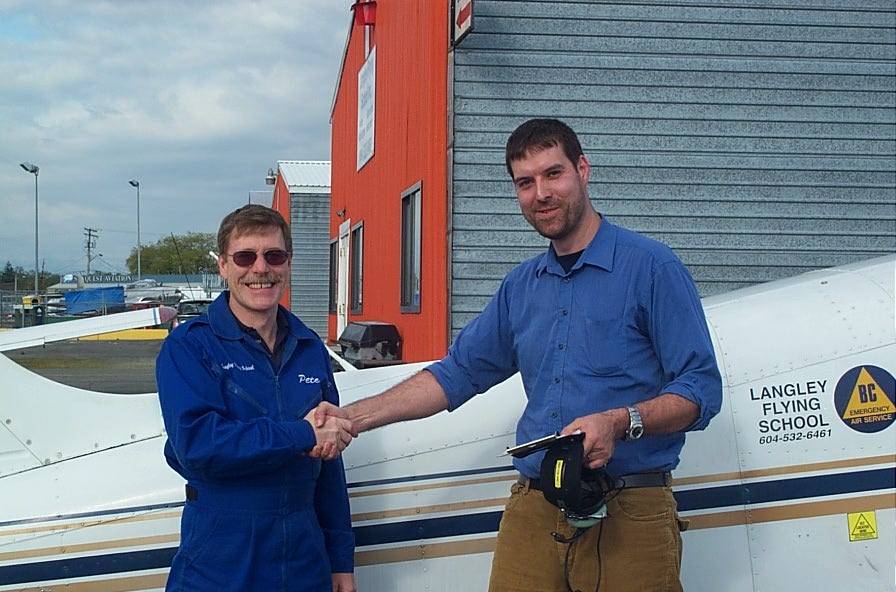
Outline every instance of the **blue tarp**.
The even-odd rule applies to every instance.
[[[70,315],[76,315],[91,312],[102,314],[120,311],[124,308],[124,286],[115,286],[114,287],[92,288],[65,292],[66,312]]]

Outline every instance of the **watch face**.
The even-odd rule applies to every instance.
[[[643,426],[637,425],[630,428],[629,433],[629,439],[633,440],[638,439],[642,436],[643,432]]]

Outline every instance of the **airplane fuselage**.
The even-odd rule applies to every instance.
[[[896,590],[896,441],[894,437],[896,334],[894,318],[894,256],[864,264],[817,272],[703,301],[724,381],[724,405],[707,430],[689,434],[673,485],[681,513],[688,521],[682,572],[686,590],[744,592],[764,590]],[[4,414],[0,442],[0,590],[93,590],[100,579],[108,590],[162,590],[168,566],[178,543],[184,484],[162,459],[164,435],[156,395],[110,395],[81,391],[50,382],[0,357]],[[486,587],[496,532],[510,486],[518,477],[507,457],[498,456],[514,442],[515,427],[526,398],[516,375],[452,413],[377,429],[358,438],[344,454],[357,545],[356,560],[359,591],[480,590]],[[336,374],[342,401],[348,402],[377,393],[426,366],[420,363]]]

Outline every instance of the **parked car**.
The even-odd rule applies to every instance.
[[[170,329],[173,329],[181,324],[206,312],[213,299],[205,298],[189,299],[178,302],[176,306],[177,313],[176,318],[172,320]]]

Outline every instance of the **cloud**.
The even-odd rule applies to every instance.
[[[328,159],[330,151],[329,109],[350,19],[349,0],[177,2],[58,0],[36,3],[0,0],[0,130],[0,208],[5,218],[0,230],[0,266],[7,261],[31,269],[34,255],[34,178],[18,168],[21,161],[39,164],[40,259],[47,270],[62,273],[81,270],[70,263],[86,259],[84,227],[99,228],[97,245],[107,263],[121,269],[136,241],[136,202],[130,178],[141,182],[141,243],[150,243],[170,233],[213,232],[225,213],[247,201],[249,191],[263,189],[266,170],[282,159]]]

